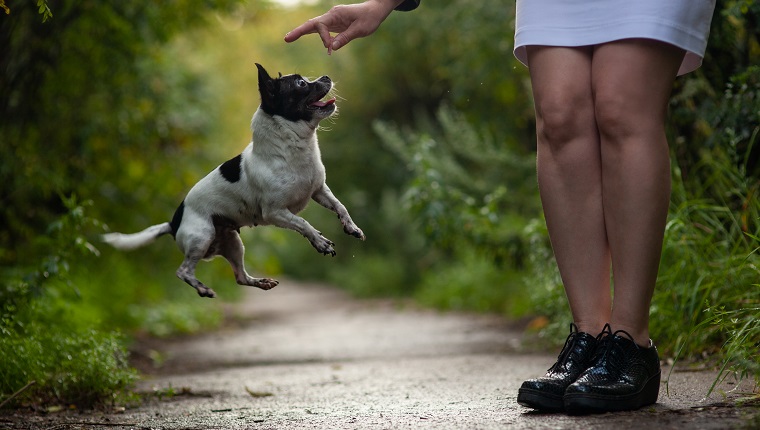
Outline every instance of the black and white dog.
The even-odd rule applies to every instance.
[[[185,257],[175,275],[196,289],[201,297],[215,297],[215,292],[194,277],[198,261],[220,255],[226,258],[232,266],[237,283],[267,290],[279,285],[277,280],[251,277],[244,268],[244,247],[239,235],[239,228],[245,226],[271,225],[294,230],[306,237],[317,251],[325,255],[335,255],[334,244],[298,215],[311,199],[336,213],[346,233],[364,241],[365,235],[353,221],[345,207],[333,194],[325,183],[326,173],[322,162],[316,133],[319,122],[336,112],[335,98],[322,101],[332,88],[332,81],[326,75],[312,82],[296,74],[272,78],[261,65],[257,64],[261,104],[253,116],[251,125],[253,132],[252,141],[241,154],[222,164],[197,183],[179,206],[170,222],[155,225],[135,234],[110,233],[103,235],[103,240],[119,249],[132,249],[144,246],[163,234],[172,234]]]

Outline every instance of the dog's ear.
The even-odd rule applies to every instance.
[[[275,97],[276,91],[276,85],[275,80],[271,78],[266,70],[260,64],[256,63],[258,71],[258,83],[261,100],[262,104],[265,108],[269,106],[273,103]]]

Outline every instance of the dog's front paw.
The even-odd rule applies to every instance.
[[[359,239],[363,241],[363,240],[367,239],[366,238],[362,230],[357,226],[352,224],[353,225],[346,225],[344,228],[344,232],[349,235]]]

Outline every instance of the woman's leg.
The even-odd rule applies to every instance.
[[[610,259],[605,228],[602,197],[602,169],[600,139],[597,129],[592,91],[592,48],[529,46],[528,59],[536,112],[538,183],[550,238],[575,323],[581,332],[597,334],[610,319],[611,300],[610,293]]]
[[[601,168],[604,222],[611,254],[614,283],[614,302],[610,319],[612,330],[624,330],[631,334],[637,343],[644,346],[649,344],[649,309],[657,275],[670,195],[670,176],[669,153],[664,127],[667,105],[675,77],[684,54],[683,50],[665,43],[641,39],[629,39],[596,46],[593,53],[591,76],[596,121],[601,141]]]
[[[564,392],[589,366],[597,345],[596,336],[610,317],[611,301],[609,280],[610,272],[610,261],[604,224],[602,196],[601,147],[595,120],[591,82],[592,48],[528,47],[528,59],[535,103],[537,132],[537,164],[539,188],[551,242],[577,329],[573,326],[556,363],[543,376],[523,382],[518,392],[517,400],[519,404],[539,410],[564,410]]]

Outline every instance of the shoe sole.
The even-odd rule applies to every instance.
[[[616,396],[597,395],[584,393],[572,393],[564,395],[564,409],[569,414],[574,415],[620,411],[636,410],[642,407],[656,403],[658,397],[659,391],[661,373],[659,372],[650,378],[639,392],[628,395]]]
[[[547,411],[564,411],[564,404],[563,397],[549,394],[541,391],[523,388],[520,388],[518,392],[517,403],[523,406],[538,410]]]

